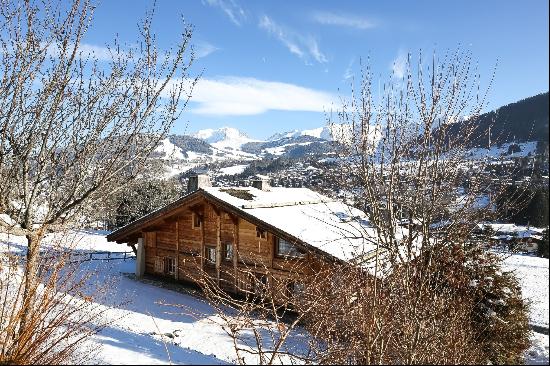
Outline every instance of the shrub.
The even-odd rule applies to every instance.
[[[308,288],[305,301],[300,310],[308,311],[306,327],[315,340],[313,347],[319,363],[386,364],[484,364],[521,363],[523,354],[529,345],[528,308],[521,296],[520,288],[514,274],[501,270],[501,257],[477,248],[468,250],[458,244],[423,253],[417,260],[393,268],[390,274],[382,279],[367,275],[349,267],[334,271],[323,279],[318,277],[315,285]]]
[[[502,258],[497,255],[478,248],[464,248],[460,246],[453,246],[441,251],[438,255],[436,271],[440,273],[438,280],[432,285],[452,288],[461,298],[468,299],[473,305],[470,317],[470,323],[475,333],[474,340],[478,343],[484,358],[483,363],[502,364],[514,364],[522,362],[522,355],[529,345],[528,305],[522,298],[519,284],[513,273],[505,271],[501,267]]]

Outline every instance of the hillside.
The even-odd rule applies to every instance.
[[[501,107],[493,111],[481,115],[474,121],[469,120],[456,125],[451,128],[451,135],[456,136],[463,123],[473,123],[476,129],[474,134],[475,138],[468,142],[471,147],[487,147],[489,140],[489,127],[491,144],[500,144],[508,142],[512,142],[521,143],[531,141],[542,142],[542,145],[548,145],[549,137],[549,93],[545,92]]]

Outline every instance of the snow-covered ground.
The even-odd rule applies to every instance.
[[[530,316],[530,324],[549,328],[549,260],[547,259],[534,256],[516,254],[505,259],[505,268],[508,270],[513,270],[521,284],[523,294],[524,298],[529,299],[531,303]]]
[[[150,283],[135,280],[132,276],[135,264],[134,260],[116,260],[87,262],[82,264],[84,270],[97,270],[101,274],[96,283],[104,283],[108,280],[114,281],[114,285],[110,287],[110,294],[97,304],[108,310],[104,316],[113,323],[90,340],[89,346],[96,350],[93,363],[120,364],[217,364],[236,363],[236,358],[231,339],[224,331],[220,324],[221,320],[214,308],[200,297],[163,288]],[[514,270],[520,280],[524,296],[531,301],[530,323],[548,328],[549,296],[549,260],[525,255],[512,255],[505,260],[507,270]],[[130,249],[125,246],[107,242],[102,231],[80,231],[61,235],[46,237],[46,243],[51,246],[59,245],[73,248],[79,252],[100,251],[122,252]],[[548,364],[548,335],[533,332],[532,340],[533,344],[526,354],[526,364]],[[26,249],[25,238],[0,233],[0,250],[23,254]],[[253,357],[247,356],[247,363],[258,362]],[[163,304],[176,304],[182,307],[167,306]]]
[[[484,148],[474,148],[469,151],[468,158],[473,160],[477,160],[487,158],[499,158],[504,156],[508,158],[523,157],[534,154],[536,150],[537,145],[537,141],[527,141],[529,142],[517,143],[519,144],[511,143],[505,143],[501,145],[497,146],[493,145],[490,149]],[[517,145],[519,147],[520,151],[515,152],[508,154],[509,147],[513,145]]]
[[[229,175],[233,175],[240,174],[250,165],[248,164],[242,164],[240,165],[236,165],[223,168],[222,168],[219,170],[220,174]]]
[[[169,159],[167,160],[174,159],[182,160],[186,158],[185,157],[182,152],[181,148],[180,148],[175,145],[167,138],[161,141],[159,146],[154,151],[162,154],[164,155],[160,158],[163,159]]]
[[[100,307],[108,309],[103,318],[112,323],[92,338],[84,348],[95,350],[93,363],[106,364],[219,364],[236,363],[236,356],[231,338],[223,330],[220,317],[212,306],[200,297],[163,288],[146,281],[142,282],[133,278],[135,259],[125,261],[119,260],[86,262],[80,265],[83,270],[90,270],[102,274],[92,284],[103,284],[110,280],[114,284],[109,287],[109,295],[97,302]],[[54,236],[50,234],[46,239],[46,246],[55,246],[70,247],[80,252],[99,251],[110,251],[117,252],[129,250],[128,246],[107,242],[103,232],[81,231]],[[0,233],[0,252],[7,252],[24,254],[26,250],[25,238]],[[255,356],[244,354],[246,363],[253,364],[258,362]],[[174,307],[165,304],[178,305]],[[284,360],[285,364],[291,360]]]
[[[288,147],[295,146],[306,146],[311,144],[313,142],[306,142],[302,143],[296,143],[286,144],[279,146],[271,148],[267,148],[263,150],[268,154],[277,155],[275,156],[283,155],[286,151]]]
[[[530,324],[548,329],[549,325],[549,260],[547,259],[528,255],[522,255],[516,254],[505,259],[505,269],[514,271],[521,284],[523,296],[529,300],[531,304],[530,309]],[[535,365],[549,365],[549,335],[533,332],[531,338],[532,342],[532,346],[526,353],[526,364]]]

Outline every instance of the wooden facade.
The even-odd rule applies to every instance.
[[[307,244],[287,235],[279,229],[258,220],[215,199],[202,191],[198,191],[109,235],[107,239],[121,243],[136,243],[138,238],[142,238],[145,261],[145,274],[169,277],[175,280],[197,282],[199,276],[206,274],[225,290],[236,294],[253,293],[260,283],[281,301],[288,298],[288,293],[303,285],[300,281],[317,268],[327,261],[322,252],[312,250]],[[291,245],[292,255],[281,255],[283,243],[287,254]]]

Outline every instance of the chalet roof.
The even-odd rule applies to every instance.
[[[273,232],[277,235],[290,238],[310,246],[340,260],[348,261],[357,258],[364,258],[374,253],[376,247],[373,240],[375,233],[363,212],[345,204],[331,199],[306,188],[292,188],[270,187],[269,191],[264,191],[251,187],[204,187],[174,202],[139,219],[108,235],[108,240],[112,241],[119,240],[129,233],[176,209],[198,195],[202,195],[214,204],[221,205],[253,223]]]
[[[374,229],[371,228],[365,215],[362,211],[305,188],[293,188],[271,187],[269,191],[264,191],[249,187],[230,188],[206,187],[205,192],[248,214],[281,230],[296,238],[341,260],[349,260],[367,255],[376,249],[373,241],[369,239],[374,237]],[[236,191],[243,191],[253,196],[249,199],[239,198]]]

